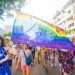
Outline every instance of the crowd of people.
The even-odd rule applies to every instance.
[[[19,69],[22,73],[22,75],[30,75],[31,71],[31,69],[33,66],[33,65],[37,64],[41,64],[45,67],[43,68],[47,68],[47,65],[50,64],[52,68],[54,66],[55,66],[59,67],[61,75],[69,75],[75,68],[75,51],[62,49],[58,49],[46,48],[36,47],[32,47],[27,44],[14,44],[11,40],[7,39],[5,39],[2,37],[0,37],[0,75],[16,75],[16,73]]]
[[[15,75],[16,71],[20,68],[20,70],[21,70],[23,75],[30,75],[31,64],[32,60],[32,53],[28,44],[20,44],[16,46],[15,46],[11,40],[5,39],[5,42],[4,40],[1,36],[0,39],[0,75]]]
[[[75,69],[75,51],[71,50],[62,49],[58,49],[46,48],[38,48],[37,55],[36,53],[37,57],[38,60],[37,60],[39,64],[41,63],[44,67],[45,68],[47,69],[48,65],[49,63],[50,65],[50,67],[57,67],[59,69],[60,73],[60,75],[71,75],[71,74]],[[40,50],[39,51],[39,49],[40,49]]]

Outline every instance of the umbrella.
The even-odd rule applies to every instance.
[[[36,17],[29,15],[18,12],[15,19],[13,26],[11,38],[12,38],[13,42],[17,44],[22,43],[27,43],[31,45],[43,47],[54,48],[61,48],[70,49],[74,49],[74,48],[73,44],[69,41],[70,40],[66,38],[66,34],[64,30],[54,25],[40,19]],[[66,45],[67,44],[69,45]]]

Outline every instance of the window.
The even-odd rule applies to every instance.
[[[68,10],[68,13],[71,14],[71,10]]]
[[[72,24],[69,24],[68,28],[72,28],[70,27],[74,26],[74,23],[70,23]]]

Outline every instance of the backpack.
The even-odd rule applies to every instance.
[[[32,55],[31,54],[28,56],[27,57],[24,51],[25,58],[26,60],[26,64],[29,65],[32,63]]]

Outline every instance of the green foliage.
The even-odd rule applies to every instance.
[[[0,7],[1,9],[4,5],[5,1],[4,0],[0,0]]]
[[[3,17],[1,16],[0,15],[0,20],[4,21]]]
[[[15,9],[20,6],[22,6],[25,1],[26,0],[0,0],[0,9],[6,10]]]
[[[4,33],[4,37],[11,36],[11,33],[9,31],[8,33]]]

